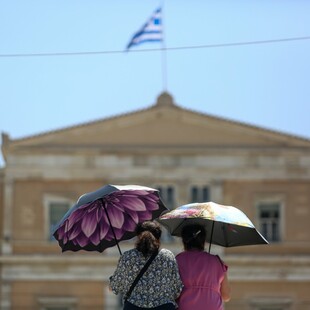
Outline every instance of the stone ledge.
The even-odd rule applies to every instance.
[[[87,264],[114,265],[118,262],[119,256],[107,256],[100,254],[98,254],[102,256],[93,256],[79,255],[75,256],[45,255],[4,255],[0,256],[0,264],[13,264],[17,265],[36,264],[34,265],[41,264],[45,265],[50,264],[71,264],[69,265],[76,264],[76,265],[83,264]]]

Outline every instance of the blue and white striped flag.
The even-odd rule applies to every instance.
[[[153,41],[154,42],[159,42],[163,40],[162,25],[162,21],[161,8],[158,8],[153,14],[149,20],[143,26],[138,32],[134,34],[134,35],[127,46],[127,50],[133,46],[141,44],[141,43]]]

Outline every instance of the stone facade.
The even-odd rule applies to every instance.
[[[257,227],[262,227],[276,239],[268,245],[227,248],[212,246],[211,252],[218,253],[229,266],[229,277],[232,287],[232,300],[226,304],[225,310],[301,310],[310,309],[310,231],[308,227],[310,219],[310,140],[199,113],[177,106],[169,94],[163,92],[152,107],[118,116],[20,139],[12,140],[4,133],[2,137],[2,152],[5,159],[5,166],[0,175],[1,294],[0,309],[65,309],[119,309],[119,301],[107,288],[107,280],[115,267],[119,256],[116,248],[110,248],[103,253],[69,252],[61,253],[59,246],[50,239],[50,206],[54,201],[72,205],[81,194],[92,191],[106,184],[136,184],[167,189],[174,194],[172,204],[176,206],[190,202],[193,189],[207,189],[211,201],[236,206],[245,212]],[[182,249],[178,239],[164,244],[176,253]],[[132,246],[131,241],[120,244],[123,251]],[[276,226],[272,222],[271,214],[275,214]]]

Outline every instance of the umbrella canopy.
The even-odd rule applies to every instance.
[[[128,240],[135,236],[135,230],[138,223],[148,220],[152,220],[160,215],[163,211],[167,210],[160,198],[158,190],[152,188],[136,185],[107,185],[93,192],[82,195],[77,202],[64,216],[54,231],[53,234],[63,251],[69,250],[74,251],[82,250],[103,252],[107,248],[117,244],[120,254],[122,253],[117,242],[123,240]]]
[[[182,228],[188,225],[195,224],[203,225],[207,232],[207,242],[219,245],[226,247],[231,247],[235,246],[261,244],[268,244],[268,242],[256,229],[253,224],[245,214],[240,210],[232,206],[221,205],[213,202],[206,202],[202,203],[193,203],[181,206],[160,216],[157,220],[160,223],[174,236],[181,236]]]

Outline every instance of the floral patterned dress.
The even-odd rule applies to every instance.
[[[180,278],[177,265],[176,260],[172,252],[166,249],[161,249],[158,254],[140,279],[133,290],[130,297],[128,299],[129,302],[139,307],[150,308],[159,306],[168,303],[172,303],[176,306],[175,300],[179,295],[182,289],[183,285]],[[125,295],[138,274],[145,264],[149,257],[145,257],[136,249],[128,250],[121,256],[114,274],[110,278],[110,286],[114,294]]]

